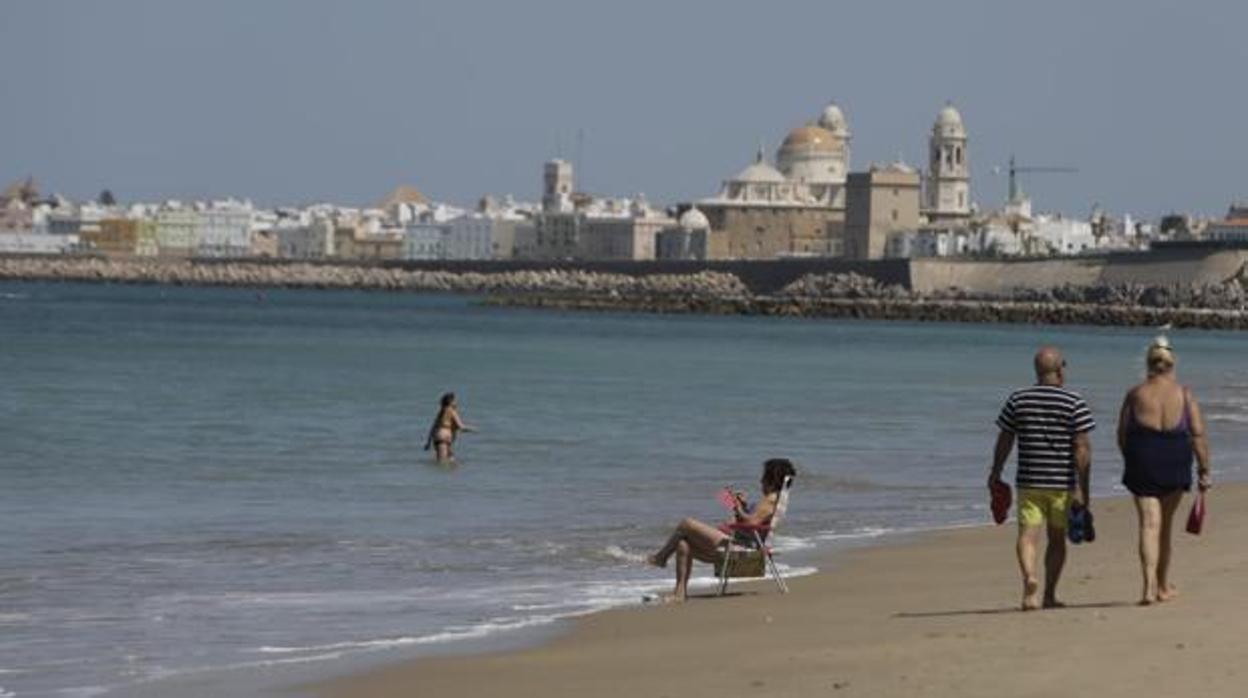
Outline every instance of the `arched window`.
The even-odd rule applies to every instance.
[[[960,146],[955,149],[955,155],[956,163],[960,166],[963,162],[963,150]]]

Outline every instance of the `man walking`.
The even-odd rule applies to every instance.
[[[1017,555],[1023,581],[1023,611],[1062,606],[1055,595],[1066,556],[1066,526],[1070,506],[1087,506],[1091,454],[1088,433],[1096,426],[1088,406],[1078,394],[1064,388],[1066,363],[1057,347],[1039,348],[1034,358],[1036,385],[1017,390],[1009,396],[996,421],[999,430],[988,485],[990,493],[999,485],[1003,468],[1017,440],[1018,448],[1016,483],[1018,488],[1017,509],[1018,528]],[[1047,530],[1043,597],[1037,572],[1037,551],[1042,530]]]

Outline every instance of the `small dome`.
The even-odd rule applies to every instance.
[[[780,148],[780,152],[791,151],[799,151],[807,153],[816,153],[839,154],[842,149],[841,139],[835,134],[827,129],[816,125],[805,125],[792,130],[785,138]]]
[[[736,175],[732,181],[742,183],[783,183],[787,181],[784,174],[765,162],[761,148],[755,161]]]
[[[940,112],[932,130],[943,135],[965,135],[965,129],[961,115],[955,107],[951,104],[947,104]]]
[[[692,206],[687,210],[681,214],[678,220],[678,225],[683,231],[690,232],[710,229],[710,224],[708,219],[696,206]]]
[[[846,119],[841,109],[834,103],[829,103],[824,109],[818,122],[818,126],[831,132],[836,135],[843,136],[848,135],[848,127]]]

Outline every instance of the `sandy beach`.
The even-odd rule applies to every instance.
[[[1182,594],[1174,602],[1146,608],[1136,607],[1139,591],[1134,508],[1124,497],[1094,501],[1098,533],[1096,543],[1072,546],[1059,595],[1067,608],[1025,613],[1017,611],[1020,589],[1013,552],[1014,524],[927,533],[897,543],[831,555],[814,576],[792,580],[790,594],[781,596],[771,584],[750,583],[726,598],[694,597],[687,604],[624,609],[590,616],[545,646],[500,654],[416,660],[313,686],[312,693],[327,698],[530,695],[557,697],[762,695],[783,696],[1241,696],[1248,667],[1240,666],[1248,645],[1240,628],[1248,613],[1238,595],[1248,574],[1248,485],[1225,485],[1211,491],[1206,532],[1198,537],[1176,531],[1174,579]],[[1180,510],[1186,517],[1190,496]]]

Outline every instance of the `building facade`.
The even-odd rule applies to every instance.
[[[872,167],[869,171],[852,173],[848,176],[845,230],[845,257],[859,259],[877,259],[887,256],[886,246],[890,235],[903,230],[916,230],[920,224],[921,179],[916,170],[900,163],[883,167]]]
[[[156,228],[156,242],[160,256],[188,257],[193,255],[197,243],[196,232],[198,225],[198,214],[192,209],[174,205],[168,205],[157,210],[154,220]]]
[[[196,256],[220,258],[237,258],[250,256],[252,240],[251,240],[254,212],[250,204],[232,201],[215,202],[195,212],[194,248]]]

